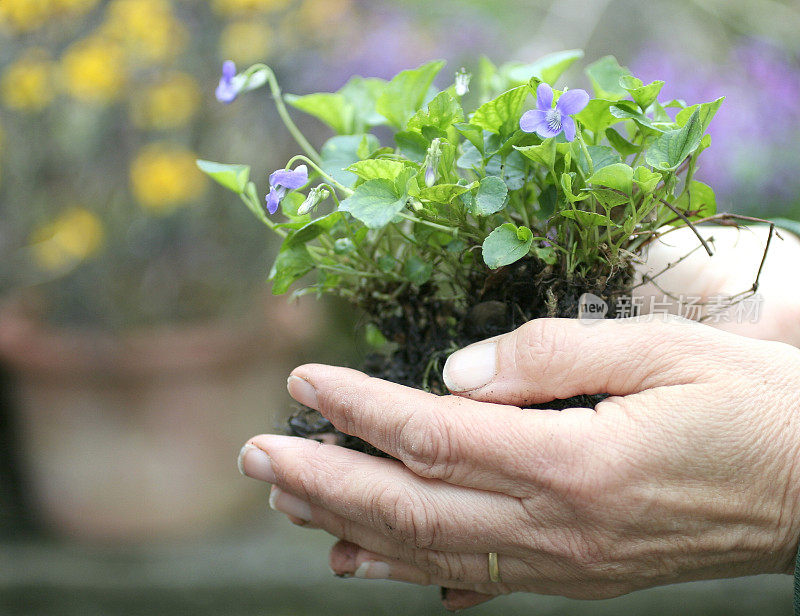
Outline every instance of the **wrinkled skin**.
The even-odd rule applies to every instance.
[[[400,461],[376,458],[331,445],[277,435],[254,436],[242,452],[241,465],[247,475],[274,484],[270,503],[297,524],[321,528],[341,539],[332,549],[329,563],[337,574],[446,586],[445,606],[452,609],[476,604],[498,594],[525,591],[595,599],[617,596],[638,589],[675,582],[766,573],[791,573],[800,531],[800,377],[800,350],[782,342],[757,340],[674,317],[654,316],[591,323],[562,319],[541,319],[452,355],[445,369],[445,379],[454,395],[437,396],[375,379],[349,369],[311,364],[297,368],[289,379],[289,392],[300,402],[318,410],[342,431],[364,438]],[[771,323],[744,325],[747,334],[797,341],[799,300],[781,292],[797,277],[779,260],[768,260],[761,288]],[[593,410],[525,411],[520,406],[583,393],[612,393]],[[709,277],[725,278],[723,261],[672,279],[687,292],[715,293],[712,283],[697,291],[687,288]],[[486,553],[497,552],[503,582],[490,582]],[[677,247],[654,247],[649,259],[673,260]],[[743,250],[728,229],[714,229],[718,247],[726,240]],[[790,249],[781,254],[800,262],[800,243],[790,237]]]

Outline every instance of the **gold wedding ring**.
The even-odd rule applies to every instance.
[[[488,561],[489,577],[492,583],[498,583],[502,582],[502,579],[500,573],[498,561],[498,555],[494,552],[490,552],[488,555]]]

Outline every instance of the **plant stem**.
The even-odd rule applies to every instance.
[[[589,154],[588,149],[583,138],[582,131],[579,125],[576,122],[577,134],[577,138],[585,157],[586,157],[589,174],[590,178],[594,173],[594,168],[593,163]],[[579,163],[578,165],[578,170],[583,174]]]
[[[276,223],[271,220],[268,216],[264,215],[260,217],[260,218],[265,225],[272,231],[284,239],[287,235],[287,232],[283,228],[278,228]],[[260,210],[262,207],[261,203],[252,203],[249,198],[245,193],[240,193],[239,195],[242,201],[249,207],[253,207]]]
[[[264,64],[251,67],[250,71],[261,70],[265,71],[267,81],[279,115],[290,133],[301,148],[305,151],[308,156],[316,161],[320,161],[321,159],[319,154],[316,150],[308,141],[293,121],[290,116],[284,102],[281,90],[276,77],[272,69]]]
[[[304,155],[296,155],[289,160],[286,165],[287,169],[293,165],[296,161],[303,161],[311,166],[326,180],[328,184],[337,189],[347,196],[351,196],[354,191],[346,187],[337,181],[321,169],[319,165]]]

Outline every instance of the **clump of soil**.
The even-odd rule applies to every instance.
[[[459,348],[512,330],[532,319],[546,317],[577,318],[579,297],[587,291],[605,300],[610,309],[605,318],[613,318],[617,300],[630,294],[631,268],[617,270],[609,276],[599,276],[591,280],[565,280],[560,272],[534,258],[526,258],[503,268],[475,273],[468,284],[470,300],[458,302],[437,299],[429,285],[416,288],[406,287],[403,291],[382,290],[361,306],[388,341],[393,343],[394,351],[388,354],[375,353],[367,357],[361,369],[372,376],[438,394],[448,393],[442,379],[442,368],[447,357]],[[290,418],[288,430],[291,435],[324,440],[374,455],[386,455],[360,439],[337,431],[318,412],[302,407]],[[593,408],[606,395],[582,395],[528,407],[558,409],[577,407]]]

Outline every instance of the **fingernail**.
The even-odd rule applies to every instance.
[[[276,483],[277,479],[273,469],[271,460],[265,452],[257,447],[248,443],[240,451],[238,461],[239,470],[243,475],[270,483]]]
[[[368,579],[388,579],[390,571],[389,565],[386,563],[378,561],[365,561],[359,565],[353,575],[355,578]]]
[[[289,493],[285,492],[276,486],[273,486],[270,493],[269,502],[269,506],[274,510],[300,519],[307,522],[311,522],[311,510],[310,505],[306,502]]]
[[[445,384],[451,392],[463,392],[478,389],[486,385],[494,378],[496,371],[496,343],[484,343],[470,346],[456,352],[448,357],[443,370],[443,377]]]
[[[295,400],[308,407],[318,410],[318,403],[316,391],[312,385],[307,381],[299,377],[292,375],[287,379],[287,388],[290,394]]]

